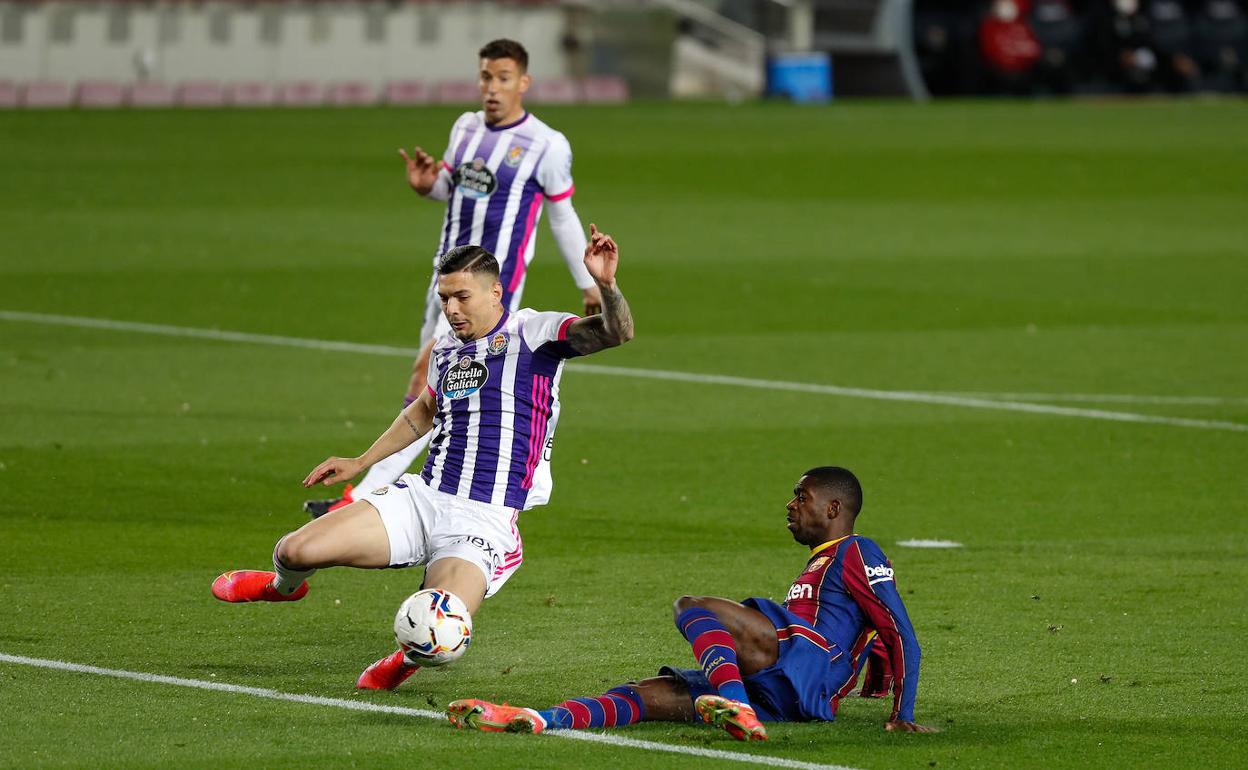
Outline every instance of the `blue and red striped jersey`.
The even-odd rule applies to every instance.
[[[859,535],[851,535],[815,547],[804,570],[792,585],[784,603],[786,609],[811,624],[818,633],[851,654],[851,660],[856,661],[877,636],[884,646],[894,678],[894,701],[891,719],[913,721],[919,672],[920,648],[913,628],[897,588],[892,564],[875,542]],[[856,672],[841,687],[833,701],[833,709],[855,684]]]

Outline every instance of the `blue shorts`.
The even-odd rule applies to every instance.
[[[833,721],[832,699],[838,691],[854,674],[849,656],[833,642],[829,642],[808,623],[769,599],[749,598],[743,601],[744,605],[762,612],[776,627],[779,640],[779,657],[775,664],[742,679],[758,718],[763,721]],[[658,674],[676,677],[688,686],[692,699],[717,692],[700,669],[678,669],[664,665]]]

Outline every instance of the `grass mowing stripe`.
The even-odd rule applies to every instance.
[[[93,666],[60,661],[0,653],[0,662],[42,668],[112,677],[122,679],[224,692],[283,701],[364,711],[404,715],[441,721],[446,719],[445,714],[428,710],[394,706],[335,698],[282,692],[276,690]],[[803,770],[856,770],[845,766],[817,764],[760,755],[750,755],[718,750],[682,746],[602,734],[573,731],[551,731],[545,735],[568,739],[585,741],[621,747],[680,754],[737,762]]]
[[[1227,421],[1186,418],[1075,407],[1068,407],[992,398],[916,391],[893,391],[676,371],[605,366],[575,362],[568,365],[574,371],[604,375],[723,385],[771,390],[811,393],[844,397],[1060,416],[1099,420],[1248,433],[1248,424]],[[0,320],[199,338],[204,339],[414,358],[419,352],[412,348],[176,326],[83,317],[0,310]]]

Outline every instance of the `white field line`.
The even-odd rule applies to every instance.
[[[786,391],[885,401],[917,403],[999,411],[1008,411],[1120,422],[1163,425],[1199,429],[1248,433],[1248,424],[1227,421],[1198,419],[1053,405],[983,397],[913,391],[894,391],[665,370],[618,367],[574,362],[569,364],[570,370],[601,375],[732,386],[775,391]],[[106,319],[0,310],[0,320],[142,333],[322,350],[414,358],[418,351],[412,348],[259,334],[221,330],[131,322]]]
[[[1121,422],[1156,424],[1199,429],[1239,432],[1248,432],[1248,424],[1225,421],[1186,418],[1072,407],[914,391],[891,391],[828,385],[660,370],[613,367],[580,363],[568,364],[572,370],[610,375],[735,386],[770,390],[799,392],[876,400],[918,403],[1001,411],[1009,411]]]
[[[270,689],[84,665],[62,661],[28,657],[0,653],[0,662],[49,669],[236,694],[282,701],[360,711],[392,714],[445,721],[445,714],[429,710],[386,705],[369,702],[282,692]],[[553,730],[543,734],[559,738],[605,744],[611,746],[694,756],[726,761],[805,770],[856,770],[845,766],[819,764],[762,755],[755,755],[627,738],[607,734],[568,730]]]
[[[1248,404],[1248,397],[1188,396],[1132,394],[1044,393],[1034,392],[940,392],[944,395],[1030,401],[1045,401],[1087,403],[1108,403],[1162,405],[1191,405],[1204,406],[1243,405]]]

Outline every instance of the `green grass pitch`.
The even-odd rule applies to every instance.
[[[670,620],[670,602],[682,593],[782,597],[805,559],[784,528],[782,507],[796,475],[813,464],[840,463],[859,472],[867,493],[859,528],[889,552],[924,650],[917,716],[945,730],[934,737],[884,734],[885,704],[852,699],[834,724],[775,725],[768,744],[744,746],[702,726],[651,724],[615,735],[858,768],[1244,767],[1242,726],[1248,711],[1248,434],[1230,427],[1142,423],[567,372],[551,504],[522,517],[527,563],[479,613],[473,652],[451,669],[422,672],[393,694],[354,694],[355,675],[389,647],[392,612],[419,583],[419,571],[324,571],[300,605],[226,606],[210,598],[209,581],[226,568],[266,566],[274,539],[303,522],[301,477],[326,455],[361,452],[398,409],[409,360],[0,320],[0,653],[425,709],[473,695],[540,707],[692,659]],[[575,146],[578,211],[621,242],[620,282],[637,316],[637,340],[593,364],[890,390],[1001,394],[1036,403],[1248,426],[1248,106],[1242,100],[1133,103],[999,103],[581,107],[540,110]],[[414,345],[441,210],[407,191],[395,149],[417,143],[441,152],[455,109],[0,113],[0,309],[404,346]],[[709,766],[723,761],[555,739],[456,732],[444,723],[0,664],[0,767],[408,767],[450,763],[482,767]],[[578,299],[543,224],[525,304],[574,310]],[[902,549],[905,538],[952,538],[962,550]]]

